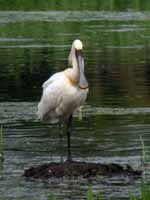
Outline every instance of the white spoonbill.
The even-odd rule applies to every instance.
[[[68,155],[67,160],[71,160],[70,136],[71,132],[71,128],[72,116],[76,109],[77,110],[85,101],[87,96],[88,90],[88,83],[84,73],[84,61],[82,52],[83,50],[83,46],[82,42],[78,39],[77,39],[73,41],[73,42],[69,56],[68,61],[71,68],[67,68],[67,69],[61,72],[56,73],[50,77],[47,81],[44,82],[42,86],[43,88],[43,93],[40,101],[38,105],[38,116],[40,120],[45,121],[51,121],[56,120],[61,122],[62,121],[66,123],[67,123],[67,137]]]

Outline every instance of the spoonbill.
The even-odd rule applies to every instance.
[[[82,40],[77,39],[73,41],[72,45],[68,59],[68,62],[70,67],[63,71],[59,72],[58,72],[53,75],[47,80],[42,84],[43,91],[41,99],[38,105],[38,111],[37,113],[40,120],[43,121],[51,122],[52,121],[63,122],[67,124],[67,143],[68,151],[67,160],[72,160],[71,154],[70,137],[71,131],[72,117],[73,113],[84,103],[87,97],[88,89],[88,83],[84,73],[84,66],[83,49],[83,45],[81,41]]]

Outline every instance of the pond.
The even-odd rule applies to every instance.
[[[94,177],[89,179],[81,178],[72,179],[67,178],[44,180],[27,180],[22,176],[24,169],[31,166],[54,161],[59,162],[66,157],[66,134],[64,136],[61,150],[59,143],[59,129],[57,124],[44,124],[39,122],[36,115],[37,105],[42,92],[41,85],[52,74],[68,67],[67,60],[70,48],[73,40],[79,38],[83,41],[84,47],[85,69],[87,78],[89,82],[90,90],[86,103],[82,108],[82,112],[75,114],[73,122],[72,147],[72,153],[75,160],[106,163],[130,164],[134,169],[141,169],[142,161],[142,146],[140,137],[142,137],[145,145],[147,160],[150,156],[150,122],[150,41],[150,5],[149,1],[135,0],[124,4],[110,0],[106,2],[93,0],[90,4],[88,1],[71,1],[67,0],[59,1],[42,1],[38,0],[36,4],[33,0],[27,3],[23,0],[21,4],[16,0],[11,4],[3,0],[0,5],[0,123],[3,127],[4,141],[4,162],[0,164],[0,196],[2,200],[19,198],[25,200],[47,200],[51,193],[63,199],[83,199],[89,185],[92,185],[94,192],[101,191],[104,199],[108,197],[112,199],[128,199],[128,190],[132,189],[138,194],[140,180],[135,180],[128,177],[115,176],[111,177]],[[145,177],[149,178],[148,170]]]

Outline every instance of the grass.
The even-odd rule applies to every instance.
[[[141,179],[140,190],[140,195],[138,196],[133,193],[133,191],[129,193],[129,200],[150,200],[150,190],[148,186],[145,182],[144,178]],[[88,191],[86,193],[86,200],[101,200],[101,197],[100,192],[97,193],[95,199],[94,196],[93,191],[91,185],[88,189]],[[108,199],[107,197],[106,199]]]
[[[0,132],[0,159],[3,160],[4,159],[3,148],[3,129],[1,125]]]
[[[137,197],[134,193],[131,192],[130,195],[130,199],[128,200],[150,200],[150,190],[147,184],[145,183],[144,178],[141,179],[140,192],[140,196]]]
[[[91,186],[89,186],[88,191],[86,193],[86,200],[94,200],[94,198],[93,191]],[[95,197],[96,200],[101,200],[101,196],[99,191],[96,195],[96,199]]]
[[[138,197],[136,194],[135,195],[133,191],[129,192],[129,200],[150,200],[150,189],[146,183],[144,178],[141,179],[140,190],[140,194]],[[95,199],[94,197],[93,192],[92,190],[92,187],[90,186],[86,194],[86,200],[101,200],[101,196],[99,191],[97,194]],[[141,135],[140,138],[142,149],[142,161],[145,165],[146,162],[148,162],[146,155],[146,153],[144,141]]]
[[[145,148],[144,141],[141,135],[140,137],[142,148],[142,160],[144,164],[147,162],[146,153]]]
[[[144,178],[141,179],[140,190],[140,194],[138,196],[132,191],[129,192],[129,196],[128,200],[150,200],[150,189],[148,185],[146,183]],[[94,194],[92,187],[93,186],[89,186],[89,187],[85,195],[85,200],[101,200],[101,193],[99,192],[96,194]],[[2,160],[4,159],[3,152],[3,128],[1,125],[0,130],[0,159]],[[145,148],[144,141],[141,135],[140,138],[142,149],[142,160],[144,164],[148,161],[147,160]],[[61,197],[57,197],[53,194],[51,194],[48,196],[48,200],[62,200],[62,198]],[[105,199],[109,200],[107,199],[110,199],[106,197]],[[16,200],[20,200],[18,197]]]
[[[129,196],[128,200],[150,200],[150,190],[148,186],[145,182],[144,178],[141,179],[140,190],[140,194],[139,196],[135,195],[133,191],[129,192]],[[86,193],[85,200],[102,200],[101,195],[101,194],[99,191],[95,196],[93,192],[92,186],[89,186],[89,187]],[[52,194],[51,194],[48,199],[49,200],[59,200],[62,198],[59,198],[59,199]],[[107,200],[110,198],[104,198]]]
[[[132,191],[129,192],[129,196],[128,200],[150,200],[150,188],[146,183],[144,178],[141,179],[140,190],[140,194],[138,196]],[[93,186],[89,186],[89,187],[85,195],[85,200],[101,200],[101,193],[99,192],[96,194],[94,194],[92,187]],[[2,160],[4,159],[3,152],[3,128],[1,125],[0,130],[0,159]],[[142,160],[144,164],[148,161],[147,160],[145,148],[144,141],[141,135],[140,137],[142,148]],[[61,197],[57,197],[53,194],[51,194],[48,196],[48,200],[62,200],[62,198]],[[110,199],[106,197],[105,199],[107,200]],[[18,197],[16,200],[20,200]]]
[[[84,199],[89,200],[101,200],[101,196],[99,191],[96,195],[96,197],[94,197],[94,192],[93,194],[92,186],[89,186],[89,187],[86,193],[86,198]],[[48,200],[61,200],[59,197],[59,199],[52,194],[50,196],[49,194]]]

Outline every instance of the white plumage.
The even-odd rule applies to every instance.
[[[71,76],[76,69],[77,68],[73,69],[78,66],[73,66],[73,68],[69,68],[67,70],[60,72],[56,73],[50,77],[47,81],[44,82],[42,86],[43,88],[43,92],[41,100],[38,105],[38,115],[40,119],[40,120],[47,121],[55,121],[61,119],[67,120],[74,112],[77,108],[78,108],[85,102],[87,95],[88,90],[88,86],[87,84],[85,88],[81,88],[79,84],[79,78],[77,81],[75,77],[73,80]],[[75,40],[73,43],[71,52],[70,54],[74,53],[75,45],[77,50],[79,49],[77,48],[78,46],[80,51],[82,48],[82,44],[79,40]],[[76,61],[72,60],[75,59],[75,55],[73,55],[70,59],[69,57],[71,63]],[[81,67],[84,68],[84,66]]]
[[[67,126],[68,156],[68,160],[71,160],[70,141],[70,134],[71,130],[70,129],[72,116],[76,109],[78,109],[85,101],[87,96],[88,90],[88,83],[84,74],[84,60],[82,55],[83,45],[81,41],[79,40],[75,40],[72,45],[68,60],[69,64],[73,68],[69,68],[61,72],[56,73],[49,78],[48,80],[43,83],[42,88],[43,86],[43,91],[41,99],[38,105],[38,111],[37,113],[40,120],[53,122],[54,121],[62,121],[67,122]]]

